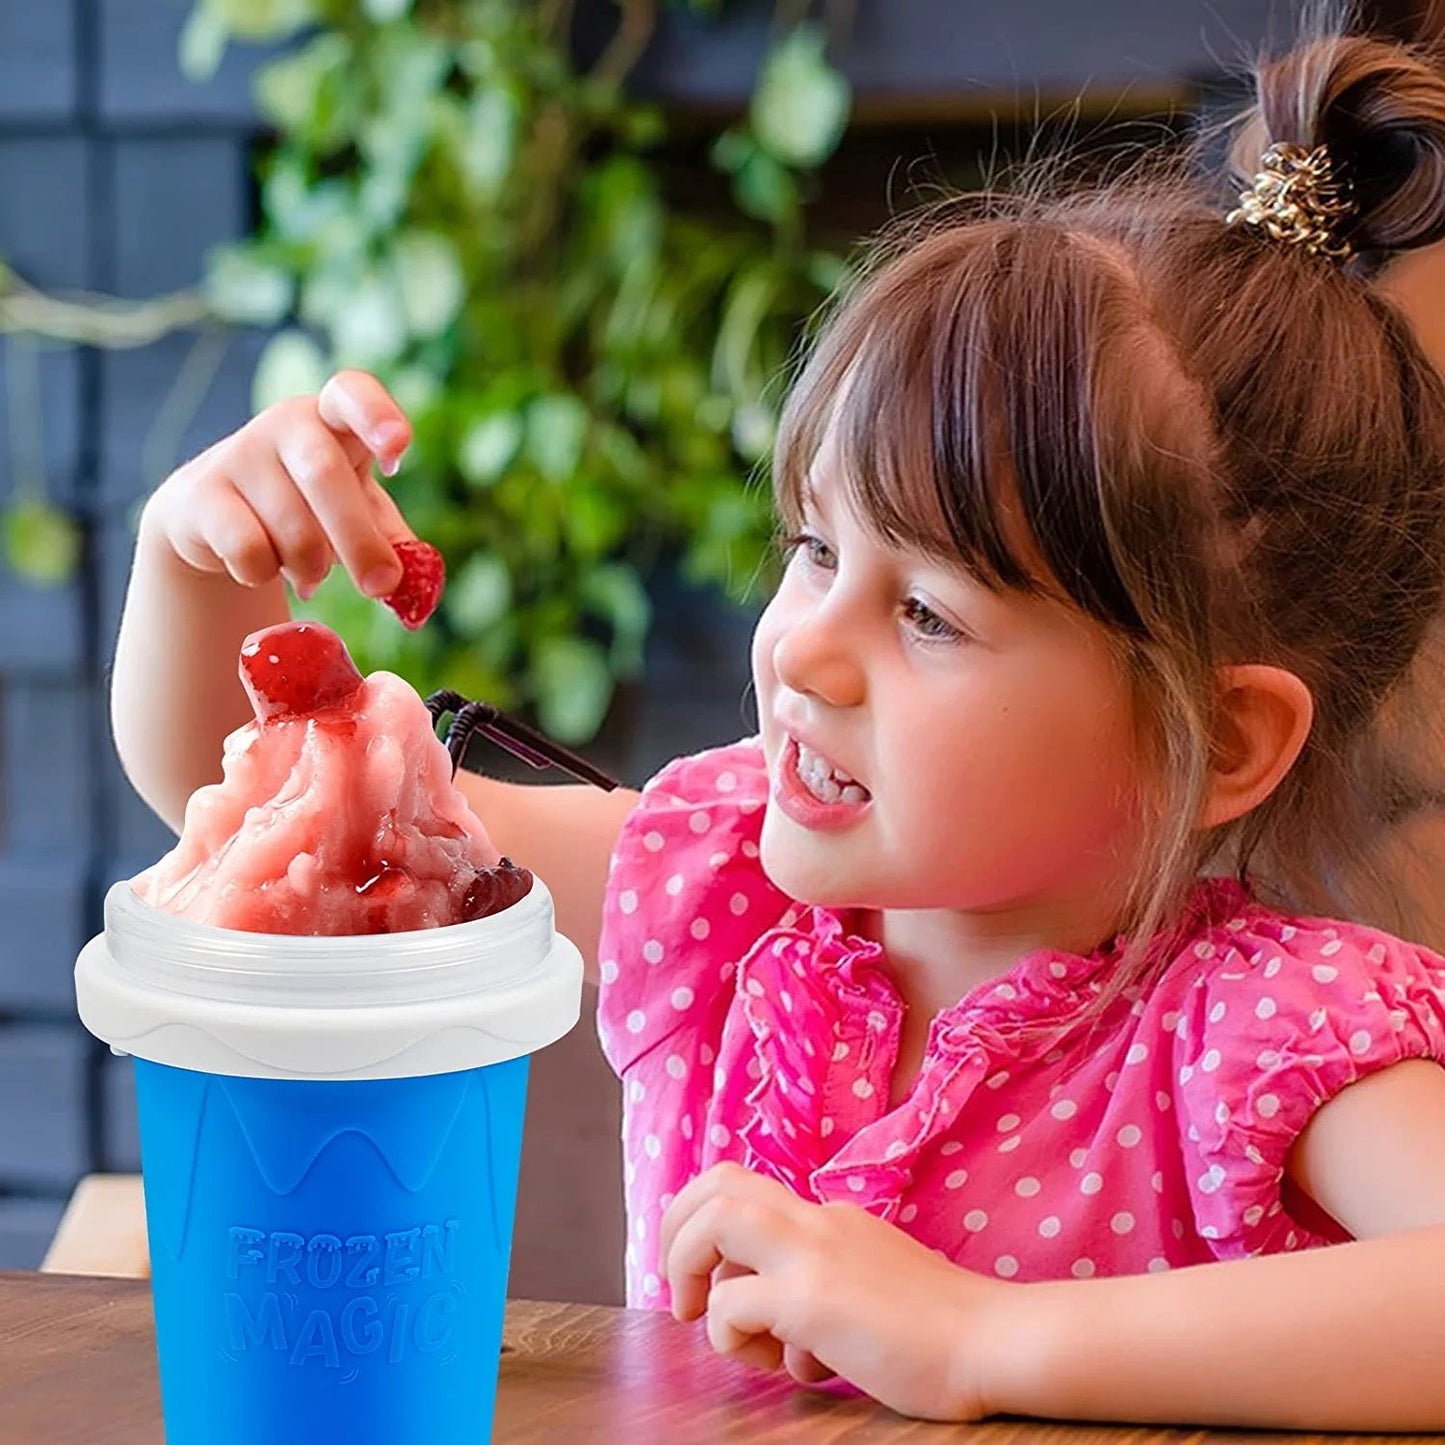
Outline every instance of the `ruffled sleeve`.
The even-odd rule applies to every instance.
[[[1195,943],[1188,964],[1199,972],[1175,1018],[1164,1017],[1175,1033],[1176,1094],[1187,1174],[1198,1229],[1220,1259],[1280,1252],[1349,1237],[1320,1210],[1314,1225],[1293,1216],[1286,1204],[1284,1171],[1287,1152],[1317,1110],[1351,1084],[1407,1058],[1445,1059],[1445,958],[1384,934],[1350,924],[1263,914],[1237,934]]]
[[[599,946],[600,979],[597,1028],[605,1057],[621,1077],[644,1055],[670,1041],[688,1059],[714,1053],[734,994],[736,963],[762,933],[776,924],[791,902],[767,880],[759,860],[759,842],[769,784],[760,739],[753,738],[672,761],[644,786],[639,803],[625,821],[611,860]]]

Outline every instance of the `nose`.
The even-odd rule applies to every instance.
[[[855,645],[849,644],[849,630],[825,603],[794,619],[778,635],[773,648],[774,671],[780,683],[798,693],[811,696],[836,707],[857,706],[863,702],[866,690],[864,671]]]

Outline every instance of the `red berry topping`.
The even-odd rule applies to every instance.
[[[405,627],[414,630],[420,628],[434,612],[440,599],[445,581],[445,565],[441,553],[429,543],[415,539],[404,539],[393,544],[403,568],[401,581],[393,592],[381,599],[394,611]]]
[[[478,870],[464,898],[458,922],[473,920],[499,912],[517,902],[530,891],[533,879],[531,872],[514,864],[509,858],[502,857],[496,867]]]
[[[356,693],[363,680],[339,635],[315,621],[293,621],[252,633],[243,641],[238,670],[258,719],[263,723],[272,719],[301,716],[344,703]]]

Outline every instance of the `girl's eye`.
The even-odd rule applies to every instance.
[[[904,604],[904,615],[921,635],[935,641],[949,641],[957,639],[963,635],[959,630],[917,598],[907,598]]]
[[[818,537],[809,533],[801,532],[780,538],[777,543],[786,560],[791,560],[794,554],[801,552],[806,562],[826,570],[833,570],[837,562],[830,547]]]

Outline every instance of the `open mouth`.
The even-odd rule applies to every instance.
[[[862,804],[871,798],[869,791],[854,779],[823,757],[790,737],[789,742],[789,760],[799,781],[813,798],[824,804]]]

